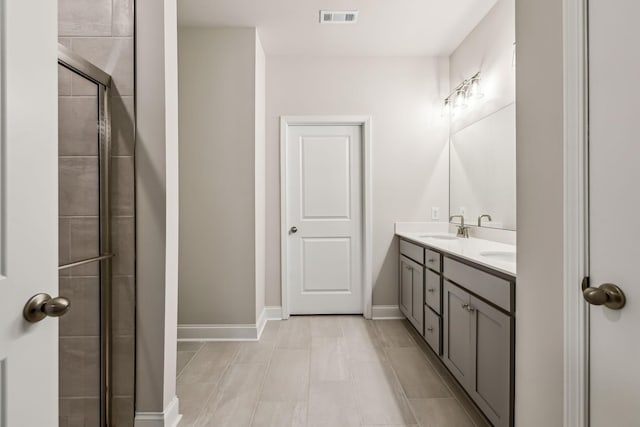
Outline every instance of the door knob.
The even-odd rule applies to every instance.
[[[59,297],[53,298],[49,295],[45,293],[41,293],[35,295],[29,299],[24,308],[23,313],[24,318],[29,322],[34,323],[39,321],[48,316],[51,317],[59,317],[67,313],[70,307],[70,301],[64,297]]]
[[[297,227],[293,226],[292,228],[291,226],[290,232],[293,234],[297,232],[298,231]]]
[[[589,285],[589,278],[585,277],[582,282],[583,298],[589,303],[593,305],[604,305],[609,308],[614,310],[618,310],[624,307],[626,302],[626,298],[624,293],[617,285],[609,283],[603,284],[597,288],[591,287]]]

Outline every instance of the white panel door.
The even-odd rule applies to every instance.
[[[54,319],[47,319],[35,324],[26,323],[22,313],[24,305],[34,294],[44,292],[56,296],[58,287],[57,256],[58,200],[57,177],[57,2],[48,0],[23,1],[19,0],[0,0],[0,82],[0,170],[0,292],[2,296],[2,308],[0,312],[0,426],[8,427],[58,426],[58,322]]]
[[[617,284],[627,296],[627,304],[620,310],[612,310],[603,306],[590,305],[590,414],[592,427],[620,427],[640,425],[640,369],[638,362],[640,355],[640,278],[638,272],[638,263],[640,255],[640,228],[636,219],[640,213],[640,128],[640,86],[637,81],[640,76],[640,27],[637,22],[640,12],[640,2],[636,0],[589,0],[589,48],[590,194],[590,287],[597,287],[604,283]]]
[[[289,126],[287,137],[287,229],[283,230],[287,234],[287,278],[290,314],[318,314],[363,313],[362,285],[362,143],[360,126],[315,126]]]

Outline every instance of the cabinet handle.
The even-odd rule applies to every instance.
[[[434,293],[435,291],[435,289],[433,288],[429,288],[427,291],[430,293]]]
[[[432,327],[428,327],[427,330],[429,332],[433,332],[434,328]]]
[[[429,258],[428,263],[434,263],[435,261],[435,259],[430,259]]]
[[[468,310],[469,305],[467,304],[462,304],[461,307],[466,310]]]
[[[473,313],[476,309],[476,308],[468,304],[462,304],[462,308],[471,313],[472,311]]]

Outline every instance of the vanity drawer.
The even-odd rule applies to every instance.
[[[424,251],[425,266],[437,272],[441,272],[441,255],[438,253],[425,248]]]
[[[425,305],[424,308],[424,336],[425,340],[428,344],[438,355],[442,354],[440,343],[441,331],[441,317],[432,311],[429,307]]]
[[[443,273],[445,278],[463,287],[509,312],[514,312],[512,294],[512,287],[509,281],[490,274],[449,258],[445,256],[443,266]]]
[[[424,253],[425,249],[417,245],[404,240],[400,240],[400,253],[406,256],[416,262],[420,264],[424,264]]]
[[[427,269],[425,275],[425,300],[427,305],[433,309],[436,313],[441,314],[441,276]]]

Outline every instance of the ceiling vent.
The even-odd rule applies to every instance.
[[[320,10],[320,23],[325,24],[333,23],[338,24],[352,24],[357,22],[358,16],[358,11],[334,11]]]

